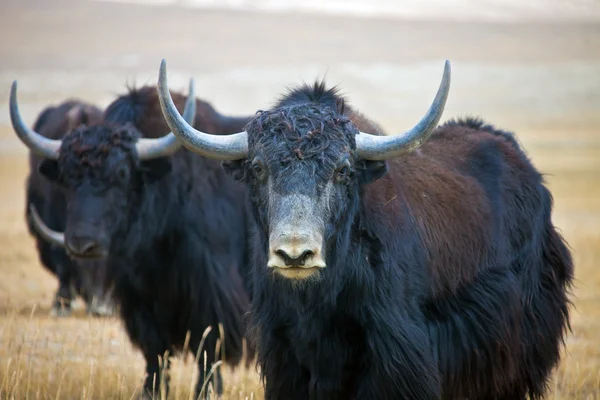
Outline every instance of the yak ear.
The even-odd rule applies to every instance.
[[[364,184],[370,183],[384,176],[388,171],[388,165],[386,160],[380,161],[364,160],[364,168],[361,169],[361,182]]]
[[[38,167],[38,171],[46,178],[51,181],[58,181],[59,177],[59,172],[58,163],[56,160],[48,159],[44,159],[39,163]]]
[[[246,171],[245,167],[246,159],[241,160],[221,161],[221,165],[224,171],[228,174],[234,179],[238,181],[245,181],[246,177]]]
[[[151,183],[157,181],[161,179],[170,173],[172,169],[172,165],[171,161],[169,157],[162,157],[154,159],[146,160],[140,162],[140,167],[139,169],[143,176],[143,178],[147,183]]]

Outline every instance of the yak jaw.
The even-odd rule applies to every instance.
[[[271,216],[271,232],[269,236],[269,257],[267,266],[285,278],[296,279],[305,279],[317,273],[327,265],[324,260],[323,241],[323,229],[322,216],[315,201],[308,196],[296,194],[282,196],[275,196],[270,206]]]

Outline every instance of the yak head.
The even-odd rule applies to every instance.
[[[82,125],[66,134],[62,140],[52,140],[40,135],[25,125],[18,111],[15,81],[11,90],[10,107],[11,118],[15,131],[19,137],[31,150],[44,157],[39,166],[40,173],[51,181],[55,182],[64,190],[67,203],[67,215],[66,228],[62,238],[66,249],[71,256],[77,259],[101,259],[107,257],[112,244],[112,238],[125,235],[135,214],[145,187],[166,176],[171,170],[171,157],[181,146],[176,137],[171,133],[157,139],[143,138],[133,124],[106,121],[88,126]],[[195,114],[195,99],[190,81],[190,93],[185,105],[186,120],[193,121]]]
[[[106,256],[111,245],[111,238],[123,233],[129,224],[128,213],[138,203],[144,184],[150,184],[166,175],[170,170],[169,158],[163,157],[141,161],[134,147],[140,136],[136,128],[129,124],[120,125],[100,124],[92,126],[76,128],[63,138],[58,160],[44,159],[39,166],[40,173],[50,180],[55,182],[64,189],[67,203],[67,217],[65,233],[65,246],[71,255],[78,258],[102,258]]]
[[[217,136],[198,131],[186,124],[174,106],[169,94],[166,79],[166,65],[163,59],[159,80],[159,93],[163,114],[173,133],[180,138],[187,148],[208,157],[232,161],[226,166],[238,179],[245,180],[250,187],[254,210],[266,236],[267,266],[281,276],[293,279],[317,279],[336,255],[331,255],[335,241],[340,239],[342,221],[353,217],[349,213],[359,202],[359,187],[384,175],[387,168],[385,160],[414,150],[430,136],[440,120],[449,89],[450,75],[449,63],[446,62],[443,79],[435,99],[427,114],[413,129],[397,136],[384,136],[362,132],[356,126],[357,114],[343,107],[343,101],[334,90],[326,90],[323,84],[293,90],[271,110],[259,112],[248,124],[245,131],[227,136]]]
[[[355,155],[355,137],[358,132],[351,120],[341,112],[343,105],[339,102],[330,105],[303,103],[282,104],[272,110],[259,112],[246,128],[248,135],[248,156],[242,161],[233,161],[225,165],[236,178],[243,180],[249,185],[254,208],[262,229],[268,236],[268,267],[283,277],[295,279],[316,278],[327,265],[327,259],[332,242],[357,199],[358,187],[382,176],[386,170],[386,161],[365,160]],[[317,84],[314,89],[304,87],[295,93],[322,94],[322,100],[334,95],[333,91],[323,91],[323,86]]]

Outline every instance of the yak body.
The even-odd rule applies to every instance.
[[[570,252],[551,222],[552,198],[540,175],[512,135],[474,119],[457,120],[438,127],[429,140],[415,151],[385,162],[363,160],[354,152],[358,130],[377,134],[377,127],[347,106],[337,93],[319,84],[292,91],[271,110],[260,112],[248,125],[248,159],[224,164],[232,174],[249,185],[257,229],[253,242],[254,260],[251,273],[253,286],[252,325],[267,399],[519,399],[543,397],[551,371],[559,361],[560,347],[568,326],[568,289],[574,275]],[[327,196],[327,204],[313,208],[323,212],[323,246],[327,266],[304,279],[290,279],[292,268],[268,269],[270,232],[277,222],[276,199],[286,196],[317,203]],[[337,166],[341,159],[350,167]]]
[[[66,219],[66,203],[64,195],[60,187],[44,178],[38,171],[38,167],[43,158],[31,151],[29,157],[30,171],[26,181],[26,220],[30,234],[35,238],[40,261],[51,273],[57,276],[59,283],[51,311],[57,315],[68,315],[71,310],[71,304],[75,293],[83,297],[89,313],[99,315],[111,314],[113,306],[110,294],[111,288],[106,276],[106,269],[102,262],[92,261],[72,260],[63,248],[55,246],[45,240],[31,224],[30,205],[34,206],[44,222],[49,228],[59,231],[64,231]],[[51,139],[60,139],[69,131],[82,125],[97,123],[102,119],[102,110],[89,104],[76,100],[68,100],[56,106],[46,107],[38,117],[34,125],[34,130]]]
[[[58,161],[46,160],[42,169],[47,177],[58,181],[67,188],[69,209],[65,234],[65,245],[73,247],[81,246],[76,237],[94,241],[97,252],[103,254],[110,277],[114,283],[114,297],[130,339],[143,353],[147,363],[146,394],[158,393],[161,380],[159,373],[159,357],[187,348],[196,356],[202,342],[198,363],[200,370],[197,391],[203,386],[205,375],[203,364],[210,366],[223,355],[226,362],[236,365],[242,357],[245,326],[243,315],[250,305],[242,277],[242,268],[247,264],[245,215],[246,189],[227,176],[218,163],[182,149],[170,156],[141,161],[134,145],[140,137],[151,138],[161,137],[170,132],[161,115],[155,86],[131,90],[118,98],[106,109],[101,123],[74,130],[63,138]],[[226,133],[243,127],[248,118],[228,118],[220,115],[208,104],[197,100],[196,105],[197,125]],[[185,96],[174,94],[178,107],[183,108]],[[220,372],[215,372],[217,390],[221,390]],[[203,335],[209,326],[213,329],[203,341]],[[224,337],[220,337],[219,323],[223,325]]]

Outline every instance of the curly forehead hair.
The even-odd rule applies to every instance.
[[[116,149],[120,150],[126,154],[135,154],[135,144],[140,135],[139,131],[131,124],[115,124],[106,123],[87,127],[84,126],[77,128],[63,138],[60,153],[59,161],[70,162],[76,161],[79,165],[95,167],[100,166],[107,158],[110,152]]]
[[[256,116],[249,124],[247,128],[251,133],[249,140],[251,148],[258,147],[264,149],[269,155],[286,149],[292,158],[300,159],[307,159],[322,156],[329,148],[342,145],[343,147],[335,150],[351,151],[348,147],[355,148],[355,136],[358,132],[349,118],[331,107],[317,104],[301,104],[281,107],[267,111],[259,111]]]

